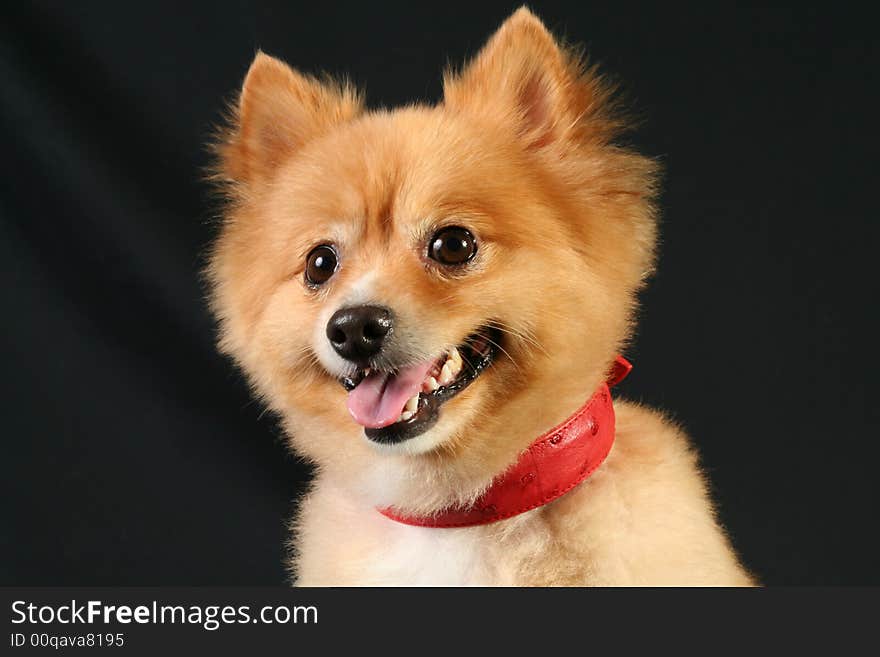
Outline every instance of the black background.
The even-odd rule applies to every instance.
[[[233,97],[257,46],[304,70],[350,74],[374,106],[440,98],[440,69],[473,53],[516,5],[512,3],[394,5],[278,2],[12,3],[0,23],[0,260],[3,270],[0,399],[3,525],[0,531],[1,584],[272,584],[286,581],[282,561],[285,524],[308,471],[287,453],[274,420],[251,401],[243,381],[216,352],[198,274],[205,245],[214,231],[209,190],[199,177],[208,157],[203,146],[225,100]],[[629,355],[637,367],[622,392],[668,410],[692,433],[714,485],[720,512],[747,564],[768,584],[878,584],[877,367],[877,47],[871,19],[842,6],[757,9],[570,2],[532,4],[551,29],[587,44],[592,56],[624,81],[646,122],[631,140],[666,167],[660,269],[644,298],[641,329]]]

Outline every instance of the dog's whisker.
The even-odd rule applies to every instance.
[[[502,347],[499,343],[495,341],[490,338],[486,338],[487,342],[494,346],[507,356],[510,361],[519,372],[521,369],[519,365],[509,352]]]
[[[528,345],[539,350],[546,355],[550,354],[547,350],[531,333],[524,330],[517,329],[499,320],[495,320],[490,324],[501,332],[512,336],[521,340]]]

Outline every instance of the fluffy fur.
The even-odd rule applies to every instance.
[[[253,61],[227,129],[219,139],[216,177],[229,200],[208,269],[212,308],[220,323],[220,346],[246,373],[257,395],[279,415],[296,451],[316,464],[316,478],[295,522],[293,567],[301,584],[508,584],[513,585],[750,584],[717,523],[694,454],[681,432],[655,412],[617,400],[617,439],[607,462],[584,484],[555,502],[501,523],[465,529],[429,529],[399,525],[375,511],[389,504],[406,513],[422,514],[475,499],[534,438],[567,417],[592,394],[629,335],[637,292],[653,267],[655,236],[655,162],[613,142],[625,126],[607,83],[573,51],[560,46],[533,14],[520,8],[463,70],[446,74],[441,104],[368,112],[351,86],[307,76],[260,52]],[[503,329],[503,354],[475,383],[443,407],[439,422],[424,434],[393,448],[372,444],[346,411],[346,393],[337,380],[345,365],[329,346],[323,329],[334,310],[354,302],[390,306],[397,315],[396,333],[413,360],[430,358],[459,343],[477,327],[490,320]],[[426,258],[425,245],[438,227],[463,224],[479,238],[479,254],[464,271],[447,272]],[[306,257],[315,244],[337,244],[340,268],[326,285],[314,291],[302,281]]]

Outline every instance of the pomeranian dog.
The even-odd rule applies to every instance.
[[[259,398],[281,418],[294,450],[315,464],[315,479],[293,523],[291,569],[300,585],[752,585],[716,518],[695,453],[680,430],[656,411],[610,397],[608,387],[628,369],[618,354],[630,335],[637,293],[654,266],[656,163],[614,142],[627,127],[609,85],[574,50],[560,45],[534,15],[523,7],[509,18],[468,65],[445,76],[442,103],[367,111],[357,91],[346,83],[304,75],[258,52],[218,143],[215,175],[228,201],[207,270],[222,349],[243,369]]]

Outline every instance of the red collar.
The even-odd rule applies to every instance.
[[[601,465],[610,451],[615,436],[615,415],[609,388],[623,380],[633,367],[623,356],[617,356],[607,379],[577,412],[562,423],[541,436],[526,449],[509,469],[495,479],[489,489],[470,507],[445,509],[433,515],[420,517],[400,514],[390,508],[378,509],[382,514],[398,522],[415,526],[447,528],[488,524],[520,514],[548,503],[560,497],[581,483]]]

